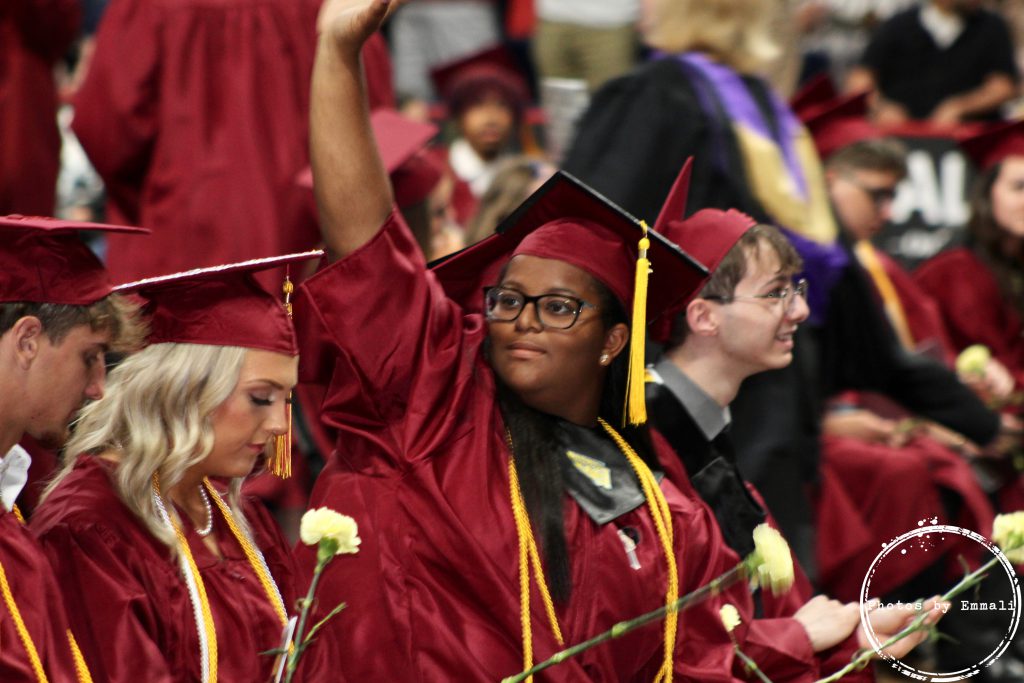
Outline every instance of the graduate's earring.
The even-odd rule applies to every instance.
[[[599,361],[601,365],[607,365],[609,361],[609,354],[605,353],[604,353],[600,355]]]

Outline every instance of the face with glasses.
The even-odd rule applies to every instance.
[[[869,239],[877,235],[891,217],[892,206],[901,177],[893,172],[862,169],[849,169],[838,171],[828,171],[827,178],[830,198],[844,228],[854,240]]]
[[[794,332],[810,313],[805,298],[807,287],[806,281],[793,279],[793,274],[781,270],[779,257],[771,247],[763,245],[758,251],[747,251],[745,275],[737,284],[731,296],[704,297],[692,303],[703,309],[704,319],[703,329],[710,331],[728,367],[733,368],[744,377],[767,370],[785,367],[791,362],[794,345]]]
[[[499,284],[485,291],[485,306],[490,336],[490,361],[495,372],[526,404],[538,410],[569,419],[587,412],[587,408],[599,402],[605,374],[602,370],[622,351],[628,340],[628,326],[619,323],[606,330],[602,315],[602,296],[594,279],[583,270],[565,262],[526,255],[518,255],[511,260]]]

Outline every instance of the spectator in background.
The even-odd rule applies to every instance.
[[[555,168],[544,162],[524,155],[520,155],[503,160],[489,187],[482,197],[477,211],[466,228],[465,241],[467,245],[476,243],[493,233],[498,225],[528,197],[534,193],[554,173]]]
[[[846,82],[849,70],[858,63],[874,28],[897,12],[917,4],[920,0],[799,0],[795,15],[800,45],[804,60],[803,80],[819,73],[827,73],[835,84],[840,85]]]
[[[967,225],[967,244],[941,253],[919,267],[915,273],[916,280],[937,301],[957,352],[973,344],[983,344],[989,348],[993,356],[1010,370],[1018,387],[1024,384],[1024,242],[1024,122],[1018,121],[965,141],[964,148],[983,172],[971,196],[971,216]]]
[[[523,126],[524,115],[530,99],[526,83],[517,70],[517,66],[510,54],[503,48],[493,48],[433,70],[432,76],[447,105],[448,113],[455,126],[456,136],[445,151],[445,160],[455,179],[453,200],[457,222],[466,225],[475,213],[480,198],[489,187],[503,159],[517,151]]]
[[[80,0],[6,0],[0,4],[0,215],[12,213],[51,216],[54,211],[61,142],[56,119],[58,102],[53,68],[76,38],[81,18]]]
[[[110,222],[143,224],[154,231],[144,245],[114,235],[108,240],[107,263],[116,281],[125,281],[191,268],[308,249],[318,242],[315,219],[305,192],[294,181],[308,162],[308,91],[315,47],[315,26],[320,0],[241,0],[230,3],[213,3],[197,0],[156,3],[145,0],[111,0],[101,24],[89,73],[76,98],[73,129],[107,187]],[[364,53],[372,89],[386,79],[386,69],[368,48]]]
[[[536,7],[538,21],[533,43],[533,52],[539,78],[565,78],[586,80],[589,90],[595,91],[607,81],[629,71],[635,63],[639,46],[635,24],[639,18],[639,0],[537,0]]]
[[[404,104],[408,99],[429,103],[442,95],[435,90],[430,74],[432,69],[496,45],[500,42],[499,21],[495,0],[420,0],[398,8],[391,20],[391,46],[397,96]]]
[[[651,0],[643,21],[645,43],[658,50],[653,59],[598,91],[580,122],[563,167],[641,218],[653,220],[686,158],[695,157],[688,209],[736,208],[763,222],[777,224],[826,243],[837,234],[821,179],[821,170],[809,134],[760,74],[780,53],[767,28],[777,8],[760,0]]]
[[[1012,41],[1007,24],[999,15],[981,7],[981,0],[927,0],[920,5],[900,12],[879,27],[868,44],[859,66],[851,70],[846,86],[849,92],[878,91],[873,113],[874,120],[881,125],[894,125],[909,120],[928,120],[937,124],[952,125],[969,119],[999,119],[999,106],[1016,96],[1018,75]]]

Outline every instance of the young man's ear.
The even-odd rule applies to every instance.
[[[706,299],[696,298],[687,305],[686,312],[686,320],[692,334],[704,336],[712,336],[717,334],[719,324],[717,306]]]
[[[9,331],[18,361],[26,366],[32,362],[38,354],[41,342],[45,333],[40,319],[34,316],[24,316],[16,321]]]

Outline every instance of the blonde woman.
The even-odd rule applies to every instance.
[[[287,399],[296,379],[298,357],[290,318],[279,301],[259,288],[249,273],[268,264],[212,269],[158,279],[134,287],[150,301],[150,345],[111,371],[106,396],[83,411],[66,451],[70,456],[31,522],[53,564],[73,626],[95,680],[108,682],[267,681],[272,675],[275,658],[259,654],[278,646],[294,598],[289,547],[265,509],[239,496],[241,481],[256,467],[269,443],[288,432]]]

